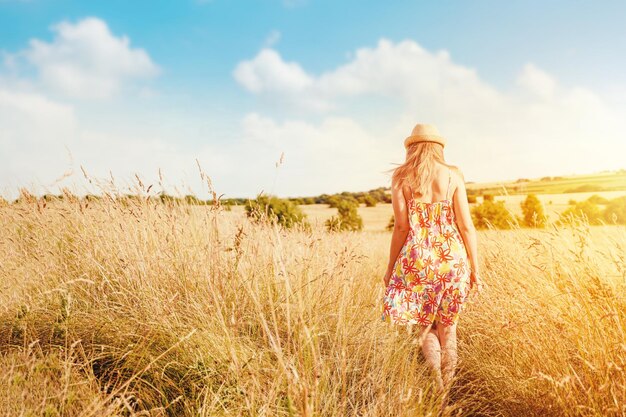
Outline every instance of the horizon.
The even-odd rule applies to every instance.
[[[198,174],[196,159],[218,190],[249,199],[262,191],[280,196],[333,194],[345,190],[370,190],[388,182],[386,171],[405,159],[402,142],[417,122],[436,124],[447,139],[446,160],[462,169],[468,182],[501,182],[516,178],[573,175],[623,169],[623,156],[626,152],[626,74],[619,70],[626,62],[622,47],[626,34],[619,18],[626,13],[626,4],[617,1],[598,4],[559,1],[546,5],[538,1],[497,4],[482,1],[449,5],[402,1],[388,5],[306,0],[276,0],[242,6],[225,1],[147,2],[87,4],[76,1],[0,0],[0,194],[8,195],[23,187],[54,192],[80,184],[82,166],[95,178],[114,177],[129,185],[137,174],[147,183],[157,183],[161,171],[167,180],[166,187],[188,189],[198,196],[209,195]]]
[[[466,181],[468,191],[477,186],[487,187],[497,185],[514,184],[521,181],[527,182],[542,181],[558,181],[562,179],[580,177],[591,177],[606,174],[613,174],[618,175],[626,172],[626,167],[614,170],[606,170],[587,173],[573,174],[564,174],[544,177],[508,179],[504,180],[480,182]],[[235,196],[215,190],[216,195],[220,197],[220,201],[237,200],[252,200],[257,198],[261,195],[277,197],[283,199],[292,199],[315,198],[325,195],[335,195],[344,193],[359,194],[381,189],[389,190],[390,186],[382,185],[360,190],[343,190],[331,193],[325,192],[314,195],[280,195],[268,193],[262,191],[253,196]],[[212,197],[204,198],[194,193],[182,193],[181,189],[157,190],[153,184],[142,182],[146,197],[156,198],[161,195],[177,198],[193,197],[205,202],[212,201]],[[84,188],[81,192],[74,187],[62,187],[79,197],[91,196],[102,196],[104,186],[97,190]],[[135,177],[133,185],[126,185],[120,195],[125,196],[136,196],[141,194],[131,192],[132,190],[139,191],[140,187]],[[45,196],[58,197],[63,196],[63,188],[56,193],[42,192],[34,192],[30,189],[22,188],[39,199]],[[20,195],[21,190],[17,189],[12,196],[0,193],[0,199],[7,201],[15,201]],[[86,179],[87,183],[82,183],[83,187],[96,181],[111,187],[109,180],[92,178]],[[579,191],[564,194],[588,193],[593,191]],[[119,185],[115,185],[114,192],[120,193]],[[534,192],[521,193],[522,194],[538,194]],[[144,189],[152,190],[152,195]]]

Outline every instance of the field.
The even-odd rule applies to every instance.
[[[548,177],[540,179],[522,179],[514,181],[508,181],[489,183],[480,183],[468,184],[467,189],[476,191],[480,194],[487,193],[498,195],[526,194],[530,193],[539,194],[565,194],[581,192],[626,191],[626,170],[621,170],[585,175],[576,175],[553,177]]]
[[[381,277],[386,263],[390,233],[376,232],[328,234],[320,226],[309,231],[284,231],[268,225],[251,224],[241,213],[216,211],[206,206],[167,205],[152,201],[104,200],[87,204],[84,200],[68,198],[53,204],[35,200],[0,207],[0,415],[89,416],[139,415],[230,416],[434,416],[439,414],[439,401],[412,334],[380,322]],[[482,297],[469,302],[459,325],[459,371],[444,415],[501,416],[616,416],[626,414],[626,228],[622,226],[580,226],[559,229],[490,231],[479,232],[480,256],[486,287]],[[368,212],[386,224],[388,207],[379,206]]]
[[[549,221],[556,221],[561,213],[568,208],[570,200],[578,201],[582,201],[587,199],[593,195],[597,195],[605,198],[609,200],[626,195],[626,190],[622,191],[616,191],[592,192],[561,194],[543,194],[537,195],[543,206]],[[359,215],[363,218],[364,230],[369,231],[384,231],[393,213],[392,204],[378,204],[374,207],[365,207],[363,204],[359,209]],[[317,204],[313,205],[305,205],[299,206],[307,216],[307,218],[312,225],[318,227],[323,227],[326,220],[337,214],[337,210],[322,204]],[[518,215],[522,215],[520,204],[526,197],[525,193],[524,195],[517,195],[499,196],[495,197],[496,201],[502,200],[509,211],[513,214]],[[232,214],[236,219],[244,215],[243,206],[234,206],[232,209]],[[482,197],[478,197],[476,205],[482,202]],[[470,204],[471,207],[476,204]]]

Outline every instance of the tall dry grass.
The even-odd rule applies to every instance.
[[[290,231],[248,223],[244,217],[225,216],[212,208],[169,205],[146,200],[105,200],[88,203],[67,194],[63,201],[47,203],[31,198],[0,208],[0,414],[108,416],[119,415],[284,416],[426,416],[439,414],[438,400],[413,335],[380,322],[381,277],[388,252],[389,233],[328,234],[322,230]],[[459,370],[445,415],[516,416],[621,415],[626,414],[626,258],[626,228],[579,226],[561,229],[481,232],[479,236],[483,275],[487,285],[483,297],[467,305],[459,325]]]

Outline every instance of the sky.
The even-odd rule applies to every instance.
[[[121,190],[130,188],[136,178],[172,193],[207,195],[209,186],[199,175],[199,166],[210,179],[212,189],[226,197],[253,197],[261,192],[283,196],[306,196],[345,191],[363,191],[390,184],[389,170],[404,160],[403,141],[417,122],[435,124],[447,141],[445,160],[460,167],[467,181],[494,181],[626,169],[626,3],[619,1],[486,1],[256,0],[106,1],[0,0],[0,195],[13,196],[21,186],[37,193],[56,193],[65,186],[79,193],[111,180]]]

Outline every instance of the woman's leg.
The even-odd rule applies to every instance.
[[[425,337],[422,344],[422,351],[427,364],[433,373],[438,391],[442,391],[444,386],[443,385],[441,366],[441,347],[437,333],[437,331],[433,328],[427,328],[426,331]],[[437,326],[441,328],[441,325]]]
[[[443,381],[446,388],[448,389],[455,374],[458,359],[457,352],[456,322],[454,324],[446,326],[440,324],[437,326],[437,330],[441,347],[441,366]]]

